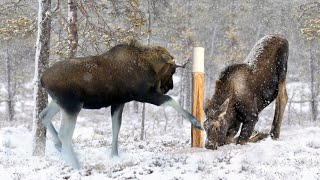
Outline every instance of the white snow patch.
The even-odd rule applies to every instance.
[[[258,143],[243,145],[226,145],[215,151],[190,147],[188,133],[181,138],[176,138],[172,135],[154,136],[144,141],[140,141],[127,135],[129,131],[121,130],[119,143],[120,157],[116,158],[110,157],[111,137],[109,133],[103,134],[98,133],[92,128],[85,127],[79,122],[73,139],[75,150],[83,167],[80,171],[72,169],[55,149],[51,139],[47,141],[46,157],[31,157],[32,134],[30,130],[21,127],[15,128],[4,128],[0,130],[0,179],[123,179],[227,179],[320,179],[320,169],[320,127],[303,128],[295,126],[282,128],[280,139],[275,141],[269,138]]]

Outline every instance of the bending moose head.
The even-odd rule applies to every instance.
[[[204,125],[207,135],[207,140],[204,146],[209,149],[216,149],[217,147],[228,143],[235,142],[239,144],[243,144],[249,141],[255,125],[258,120],[258,114],[276,98],[276,106],[274,118],[270,133],[271,137],[275,139],[279,137],[281,124],[287,100],[287,96],[285,82],[287,69],[288,51],[288,41],[277,35],[268,35],[259,40],[253,48],[246,59],[245,63],[241,64],[236,64],[229,66],[221,73],[219,78],[216,82],[216,86],[214,95],[207,103],[205,107],[205,111],[207,118]],[[240,134],[238,138],[234,138],[240,128]]]
[[[41,79],[41,83],[53,99],[48,106],[41,112],[40,116],[52,135],[57,149],[66,155],[68,161],[76,168],[80,168],[80,165],[74,153],[72,146],[72,138],[78,114],[82,108],[95,109],[111,106],[112,124],[112,130],[113,134],[112,143],[112,155],[118,155],[118,136],[121,124],[122,114],[124,103],[135,100],[136,101],[150,103],[158,106],[163,105],[170,106],[180,113],[192,123],[196,128],[203,129],[196,118],[185,110],[175,101],[169,96],[164,94],[174,87],[172,77],[177,67],[184,67],[176,64],[173,58],[165,48],[159,47],[149,47],[141,45],[134,40],[128,44],[121,44],[114,47],[102,55],[79,58],[75,58],[61,61],[54,64],[44,72]],[[62,110],[62,120],[60,129],[58,134],[51,121],[54,115]]]

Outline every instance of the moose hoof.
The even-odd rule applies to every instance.
[[[270,133],[270,135],[273,140],[277,140],[279,138],[279,134],[275,133]]]
[[[200,130],[204,131],[204,129],[201,124],[197,121],[194,123],[194,127]]]

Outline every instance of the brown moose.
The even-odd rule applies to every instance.
[[[205,104],[205,113],[207,118],[204,125],[207,135],[207,139],[205,145],[206,149],[215,149],[219,146],[233,142],[239,144],[243,144],[249,141],[256,141],[266,137],[268,135],[261,133],[251,139],[250,138],[254,130],[255,125],[258,120],[258,114],[276,98],[276,102],[275,113],[270,134],[273,139],[279,138],[281,124],[286,104],[288,99],[286,89],[286,78],[288,54],[288,41],[277,35],[267,35],[258,41],[251,51],[246,59],[245,63],[231,65],[225,68],[216,82],[216,87],[213,97]],[[235,137],[241,126],[240,134],[238,138]]]
[[[118,155],[118,136],[121,124],[122,114],[124,103],[135,100],[136,101],[150,103],[158,106],[163,105],[170,106],[180,113],[192,123],[196,128],[203,129],[196,118],[185,110],[175,101],[169,96],[164,94],[173,88],[173,81],[172,77],[177,67],[185,67],[176,64],[173,58],[165,48],[159,47],[149,47],[141,45],[135,41],[132,41],[128,44],[121,44],[114,47],[102,55],[79,58],[75,58],[61,61],[54,64],[43,73],[41,80],[41,84],[45,88],[52,98],[50,104],[39,114],[52,136],[56,147],[75,168],[80,168],[80,165],[72,147],[72,138],[78,114],[82,108],[91,109],[99,109],[105,107],[111,106],[112,126],[113,137],[112,138],[112,155]],[[61,110],[62,114],[62,120],[60,129],[58,134],[51,121],[53,117]]]

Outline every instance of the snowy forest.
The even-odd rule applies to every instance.
[[[202,1],[188,0],[94,0],[0,0],[0,179],[175,179],[320,179],[320,50],[320,2],[308,0],[278,0],[260,1],[246,0]],[[242,64],[258,40],[269,34],[277,34],[287,39],[289,43],[288,62],[286,78],[288,101],[285,109],[279,138],[275,140],[270,137],[255,143],[223,145],[216,150],[191,147],[191,125],[185,118],[171,107],[160,106],[134,101],[124,104],[122,125],[119,135],[119,157],[111,157],[112,132],[111,107],[91,110],[83,109],[79,114],[72,140],[72,145],[81,165],[81,169],[75,169],[69,164],[55,147],[54,139],[40,122],[39,114],[51,100],[39,82],[42,73],[54,63],[72,58],[101,55],[116,45],[135,39],[145,46],[160,46],[166,48],[178,64],[183,64],[192,58],[192,48],[197,47],[204,47],[205,79],[204,103],[213,96],[219,75],[227,66],[238,63]],[[187,111],[192,113],[192,64],[190,61],[185,68],[178,68],[173,76],[173,89],[167,93]],[[259,120],[255,126],[255,131],[269,133],[275,113],[274,101],[258,115]],[[59,130],[62,115],[59,113],[51,122]]]

